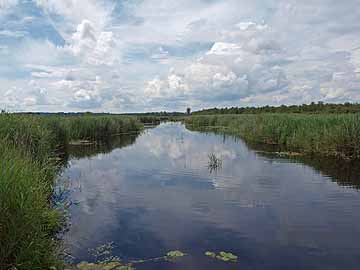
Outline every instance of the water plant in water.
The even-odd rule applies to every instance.
[[[206,256],[216,259],[221,260],[227,262],[237,262],[238,256],[233,254],[233,253],[222,251],[217,254],[215,252],[207,251],[205,253]]]
[[[166,259],[169,260],[173,260],[180,257],[184,257],[186,254],[178,250],[174,250],[176,251],[171,251],[166,254]]]
[[[178,258],[183,257],[187,255],[181,251],[177,250],[167,252],[165,256],[147,259],[129,261],[128,263],[124,263],[117,257],[111,255],[111,251],[113,247],[113,243],[109,243],[101,246],[95,249],[91,250],[91,253],[97,258],[101,261],[93,262],[82,262],[67,269],[69,270],[130,270],[136,270],[135,265],[137,265],[149,262],[156,262],[164,260],[168,261],[172,261]],[[233,253],[222,251],[217,254],[215,252],[207,251],[205,253],[206,256],[226,262],[230,262],[234,263],[237,262],[238,256],[234,255]]]
[[[96,262],[104,263],[111,262],[116,262],[120,261],[120,258],[112,255],[112,251],[114,247],[114,243],[113,242],[109,242],[93,249],[89,249],[89,254],[93,256],[94,257]]]
[[[222,168],[222,161],[221,157],[219,157],[214,153],[210,153],[208,156],[208,168],[210,172],[216,171]]]
[[[123,262],[119,257],[112,255],[112,251],[114,247],[114,243],[110,242],[102,245],[93,249],[89,249],[89,254],[94,257],[94,262],[88,262],[84,261],[79,263],[75,265],[70,265],[66,268],[69,270],[124,270],[131,270],[135,269],[135,265],[138,265],[150,262],[169,261],[174,261],[179,258],[186,256],[186,254],[179,250],[175,250],[167,252],[164,256],[146,259],[131,260],[127,262]]]
[[[131,270],[136,269],[129,265],[123,265],[121,262],[115,261],[111,262],[103,263],[96,263],[82,262],[78,264],[77,265],[75,269],[84,270]],[[75,268],[70,268],[73,269]]]
[[[209,257],[216,258],[216,253],[215,252],[207,251],[206,250],[205,255]]]

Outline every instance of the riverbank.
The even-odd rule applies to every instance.
[[[253,143],[260,143],[279,146],[289,152],[307,154],[312,155],[312,154],[335,157],[345,159],[352,160],[360,158],[360,114],[321,114],[317,115],[293,114],[245,114],[243,115],[215,115],[193,116],[189,117],[186,121],[187,127],[192,130],[204,130],[215,129],[224,133],[242,137],[245,141]]]
[[[60,251],[58,241],[54,238],[55,232],[61,229],[64,220],[61,213],[53,208],[51,199],[54,181],[60,166],[57,160],[57,156],[65,151],[70,141],[78,140],[101,141],[106,141],[115,134],[138,132],[144,127],[136,117],[112,116],[41,116],[0,114],[0,121],[0,251],[0,269],[27,269],[59,269],[63,262],[59,259]]]

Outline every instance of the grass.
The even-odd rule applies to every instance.
[[[52,189],[51,185],[54,174],[48,168],[44,169],[39,162],[34,162],[29,155],[15,148],[2,140],[0,147],[0,221],[0,269],[12,269],[14,266],[17,269],[47,269],[52,266],[60,265],[56,258],[57,250],[56,241],[52,239],[53,234],[59,227],[61,219],[58,212],[50,208],[50,204],[48,198]]]
[[[200,116],[193,116],[187,119],[186,124],[190,129],[203,130],[210,128],[217,128],[226,133],[239,136],[249,142],[256,143],[262,143],[280,146],[290,151],[328,156],[338,157],[346,159],[360,159],[360,114],[325,114],[315,115],[293,114],[260,114],[252,115],[248,114],[246,115],[222,115]]]
[[[52,269],[60,267],[62,263],[59,257],[59,242],[54,238],[55,234],[61,227],[63,219],[61,213],[53,209],[51,199],[54,181],[58,168],[55,158],[58,152],[64,149],[71,140],[83,139],[90,140],[106,140],[115,134],[139,131],[142,127],[141,123],[134,117],[113,116],[41,116],[1,114],[0,119],[0,263],[0,268],[5,270],[12,269],[24,270],[33,269]]]
[[[65,129],[68,133],[68,137],[73,140],[83,139],[90,140],[106,140],[114,135],[118,135],[135,131],[139,130],[141,126],[137,119],[133,117],[115,116],[84,116],[82,117],[68,117],[64,119],[63,125]]]

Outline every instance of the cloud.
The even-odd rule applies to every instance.
[[[3,97],[0,103],[0,106],[2,109],[18,111],[31,110],[41,110],[41,107],[46,106],[51,106],[53,101],[49,97],[47,90],[41,87],[33,80],[21,86],[14,87],[10,87],[3,93]],[[1,85],[5,85],[8,83],[5,81],[1,81]]]
[[[18,4],[18,0],[0,0],[0,8],[1,10],[10,8]]]
[[[43,105],[50,105],[51,103],[50,99],[49,101],[47,90],[38,86],[36,82],[33,80],[31,80],[28,85],[32,88],[31,92],[29,94],[24,100],[26,106]]]
[[[198,59],[190,64],[182,70],[178,71],[172,70],[169,74],[166,79],[161,80],[157,78],[148,82],[145,92],[149,98],[175,98],[183,96],[188,99],[195,99],[199,101],[208,102],[236,101],[239,103],[241,98],[247,97],[254,93],[265,93],[287,88],[288,82],[285,72],[277,59],[286,59],[286,55],[282,50],[280,45],[272,37],[268,25],[261,25],[251,22],[243,22],[237,24],[230,30],[223,33],[221,41],[215,42],[211,49]]]
[[[22,37],[23,37],[28,33],[25,31],[15,31],[4,30],[0,31],[0,36],[11,37],[17,38]]]
[[[67,30],[69,25],[73,27],[79,25],[82,21],[87,20],[91,21],[96,22],[96,27],[98,31],[104,28],[110,18],[109,15],[113,7],[112,1],[109,1],[109,4],[105,4],[105,1],[87,0],[78,1],[76,0],[36,0],[37,5],[45,11],[50,17],[54,14],[61,18],[63,23],[68,25],[62,28],[65,32]],[[56,22],[56,19],[53,20]]]
[[[332,102],[358,101],[360,53],[356,50],[358,42],[355,33],[359,33],[359,29],[354,26],[354,15],[347,19],[333,20],[329,19],[345,11],[349,11],[354,5],[354,1],[345,4],[334,3],[330,4],[324,1],[309,4],[292,1],[288,2],[281,1],[276,5],[272,5],[274,15],[267,18],[267,23],[251,21],[242,21],[233,23],[231,17],[220,32],[214,28],[213,34],[207,37],[214,40],[214,46],[200,58],[190,62],[182,69],[177,68],[176,76],[182,78],[182,82],[189,90],[185,94],[189,102],[194,101],[203,106],[220,105],[256,105],[290,103],[301,103],[321,100]],[[156,77],[157,93],[163,93],[163,100],[178,97],[183,99],[184,91],[169,88],[169,76],[174,76],[171,72],[167,77]],[[188,32],[205,29],[210,19],[201,19],[188,24]],[[347,74],[346,79],[335,79],[339,74]],[[336,29],[348,29],[342,35]],[[216,75],[216,69],[224,69]],[[151,89],[151,82],[145,89]],[[315,14],[308,11],[316,10]],[[150,96],[152,92],[146,91]]]
[[[87,63],[94,65],[113,65],[115,61],[118,61],[116,56],[114,52],[116,46],[116,42],[114,38],[112,32],[98,31],[97,32],[93,24],[93,23],[88,20],[83,20],[77,27],[77,31],[73,34],[69,48],[74,55],[84,58]]]
[[[359,101],[360,61],[359,24],[360,10],[355,8],[358,0],[339,1],[331,0],[306,1],[284,0],[224,1],[186,0],[182,1],[160,0],[154,5],[153,1],[77,0],[4,1],[0,2],[0,94],[8,93],[6,104],[15,103],[14,108],[26,109],[40,108],[46,110],[107,110],[111,111],[182,110],[188,105],[196,109],[211,106],[230,106],[303,103],[322,100],[332,102]],[[40,89],[45,90],[49,105],[41,105]],[[27,84],[33,80],[38,86]]]

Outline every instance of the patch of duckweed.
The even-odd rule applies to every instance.
[[[236,262],[238,258],[239,257],[229,252],[227,252],[221,251],[217,257],[215,257],[224,261],[231,261]]]
[[[173,261],[178,258],[186,256],[186,254],[179,250],[176,250],[167,252],[165,256],[158,257],[154,258],[146,259],[133,260],[126,263],[123,263],[120,258],[112,255],[113,245],[112,242],[107,244],[100,246],[94,249],[90,249],[89,252],[94,258],[96,262],[82,262],[76,265],[70,267],[70,269],[75,270],[133,270],[135,269],[134,265],[142,264],[148,262],[169,261]]]
[[[175,251],[169,251],[166,255],[167,258],[175,259],[176,258],[185,256],[186,254],[178,250],[173,250]]]
[[[117,257],[112,255],[113,243],[109,243],[98,247],[94,249],[89,250],[89,253],[95,258],[95,262],[82,262],[76,265],[71,266],[67,269],[76,270],[136,270],[135,266],[141,264],[150,262],[169,261],[173,261],[188,255],[180,250],[175,250],[167,252],[164,256],[146,259],[132,260],[124,263]],[[226,262],[237,262],[238,258],[235,254],[228,252],[222,251],[217,253],[210,251],[206,251],[205,254],[208,257]]]
[[[214,258],[227,262],[237,262],[238,258],[239,257],[233,254],[234,253],[226,252],[222,251],[217,254],[215,252],[207,251],[206,250],[205,255],[209,257]]]
[[[112,262],[96,263],[82,262],[76,265],[76,269],[81,270],[132,270],[134,269],[131,264],[129,264],[123,265],[122,263],[115,261]]]
[[[206,250],[205,255],[212,258],[216,258],[216,253],[214,252],[207,251]]]
[[[119,257],[111,255],[114,247],[114,243],[112,242],[108,242],[110,243],[105,244],[93,249],[89,249],[89,254],[93,256],[96,262],[100,263],[113,262],[119,262],[121,261]]]

